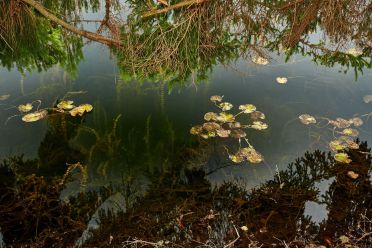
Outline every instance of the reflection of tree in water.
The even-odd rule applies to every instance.
[[[125,240],[135,237],[139,239],[155,241],[162,240],[170,240],[186,246],[191,244],[196,245],[201,243],[208,244],[215,235],[220,234],[221,244],[225,244],[234,239],[234,226],[247,226],[248,232],[240,231],[240,238],[236,241],[236,245],[246,245],[254,241],[269,246],[275,243],[281,245],[286,244],[302,246],[311,243],[328,244],[340,244],[339,236],[345,235],[349,238],[349,242],[367,248],[372,242],[369,234],[372,230],[371,196],[372,188],[368,174],[371,170],[371,157],[365,143],[362,143],[359,150],[348,151],[353,161],[351,165],[341,164],[335,161],[330,154],[318,151],[306,154],[289,165],[288,169],[279,173],[275,177],[250,193],[246,192],[231,184],[225,184],[211,193],[208,189],[210,184],[203,179],[203,173],[187,172],[187,178],[191,181],[186,184],[171,175],[164,177],[159,182],[155,181],[150,191],[145,198],[139,200],[137,204],[127,213],[113,221],[109,220],[90,242],[102,242],[104,238],[111,234],[121,240]],[[315,224],[309,216],[305,216],[305,204],[308,200],[326,204],[329,211],[328,218],[319,225]],[[327,192],[328,197],[323,200],[317,198],[318,190],[317,185],[322,180],[335,178]],[[347,173],[352,170],[360,176],[356,179],[352,179]]]
[[[295,54],[309,55],[316,63],[332,67],[337,63],[360,71],[364,68],[370,68],[371,42],[370,38],[371,20],[371,11],[370,4],[367,0],[327,1],[290,0],[286,1],[228,1],[220,0],[198,1],[170,1],[171,6],[167,9],[153,1],[116,1],[105,0],[106,13],[102,20],[88,20],[101,24],[96,33],[81,29],[82,18],[81,13],[84,8],[96,13],[101,7],[99,1],[55,1],[12,0],[2,2],[0,10],[0,47],[3,51],[0,57],[2,64],[10,68],[14,61],[20,69],[46,69],[58,63],[71,70],[76,69],[76,65],[81,59],[82,37],[110,46],[117,57],[122,76],[125,80],[134,79],[141,80],[164,81],[176,83],[184,82],[191,76],[199,80],[206,79],[213,66],[219,63],[227,64],[241,57],[266,57],[268,51],[280,52],[289,57]],[[311,34],[321,32],[326,36],[319,40],[310,39]],[[131,11],[124,18],[119,14],[129,6]]]
[[[281,245],[285,244],[302,247],[310,243],[339,245],[342,234],[349,238],[349,243],[368,248],[371,243],[372,219],[372,187],[370,181],[371,161],[370,150],[364,142],[358,150],[347,150],[353,162],[348,165],[336,162],[331,155],[319,151],[309,152],[289,165],[288,169],[279,173],[271,180],[249,193],[230,183],[225,184],[211,191],[209,182],[205,181],[205,172],[185,170],[178,166],[160,174],[158,178],[154,178],[152,184],[144,197],[135,199],[133,207],[118,215],[101,215],[101,228],[94,232],[95,236],[85,245],[107,244],[109,237],[113,235],[112,245],[133,244],[140,244],[144,241],[154,244],[160,240],[169,241],[169,247],[176,244],[186,247],[201,245],[223,246],[232,242],[239,247],[245,247],[249,244],[262,244],[267,247],[275,243]],[[72,212],[68,215],[72,220],[81,221],[82,212],[87,211],[92,214],[98,206],[98,200],[89,193],[70,200]],[[304,216],[306,201],[313,201],[326,204],[329,211],[328,216],[320,225],[315,224],[309,216]],[[321,180],[335,178],[324,197],[319,199],[317,185]],[[8,192],[8,198],[1,198],[1,207],[8,206],[8,201],[13,201]],[[347,174],[351,170],[359,175],[355,180]],[[1,191],[6,193],[10,190],[5,188],[3,184]],[[47,192],[34,190],[41,196]],[[249,231],[242,231],[241,226],[246,226]],[[105,195],[115,192],[105,190]],[[129,191],[124,194],[136,194],[136,192]],[[237,240],[235,228],[240,236]],[[14,198],[19,193],[14,192]],[[10,214],[2,216],[8,218]],[[55,228],[51,224],[49,228]]]

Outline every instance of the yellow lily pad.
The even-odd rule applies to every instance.
[[[22,118],[22,120],[25,122],[34,122],[42,119],[46,117],[48,113],[48,111],[43,109],[44,110],[40,110],[24,115]]]
[[[207,112],[204,116],[204,118],[207,122],[208,121],[214,120],[213,121],[217,120],[218,115],[216,113],[212,112]]]
[[[340,140],[334,140],[329,143],[329,147],[334,151],[337,151],[345,149],[347,146],[348,145],[344,142]]]
[[[288,80],[286,77],[276,77],[276,79],[277,83],[282,84],[286,84]]]
[[[223,112],[221,112],[217,118],[218,121],[225,123],[230,122],[234,122],[235,118],[234,115]]]
[[[241,110],[245,113],[249,114],[254,112],[255,110],[256,112],[256,106],[252,104],[244,104],[246,105],[241,105],[239,106],[239,110]]]
[[[81,116],[86,112],[90,112],[93,108],[93,106],[89,104],[81,104],[80,106],[76,107],[71,110],[70,111],[70,115],[73,116],[77,116],[75,115]]]
[[[18,110],[21,112],[25,113],[30,111],[34,108],[33,107],[31,103],[27,103],[23,105],[22,104],[18,106]]]
[[[10,96],[9,94],[5,95],[0,95],[0,101],[4,101],[8,99]]]
[[[316,121],[315,117],[312,116],[308,114],[303,114],[299,116],[299,118],[302,123],[306,125],[311,124],[317,123],[316,122]]]
[[[190,134],[195,135],[197,135],[201,133],[203,129],[201,125],[196,125],[198,126],[193,126],[190,130]]]
[[[364,122],[363,121],[362,119],[358,117],[354,117],[354,118],[349,119],[349,123],[355,126],[356,127],[362,126]]]
[[[347,128],[343,130],[342,133],[342,134],[354,137],[358,136],[359,132],[355,129],[349,128]]]
[[[213,96],[211,96],[210,99],[212,102],[221,102],[223,98],[223,96],[215,95]]]
[[[268,128],[268,125],[267,124],[260,121],[254,121],[252,125],[250,127],[257,130],[264,130]]]
[[[62,101],[57,104],[57,108],[65,110],[70,110],[76,107],[73,105],[73,101],[69,100],[65,100],[63,101]]]
[[[220,129],[216,129],[216,132],[218,136],[222,138],[226,138],[229,137],[229,136],[231,132],[230,130],[226,130],[222,128],[218,128]]]
[[[349,157],[348,154],[344,153],[338,153],[334,155],[334,159],[339,162],[348,164],[352,161]]]
[[[236,155],[229,155],[230,160],[234,162],[235,163],[240,163],[244,161],[244,158],[238,154],[234,154]]]
[[[228,102],[224,102],[220,104],[219,103],[219,107],[223,110],[221,111],[227,111],[232,109],[233,107],[234,106],[230,103]]]

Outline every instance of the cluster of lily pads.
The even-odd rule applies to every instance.
[[[38,100],[31,103],[22,104],[17,107],[18,111],[22,114],[24,114],[21,119],[25,122],[34,122],[43,119],[48,116],[48,110],[49,110],[61,113],[67,113],[71,115],[72,116],[82,116],[84,113],[92,111],[93,107],[91,104],[82,104],[78,106],[75,106],[73,101],[69,100],[63,100],[59,102],[55,108],[49,109],[39,109],[41,102],[42,101]],[[32,112],[31,112],[34,108],[34,103],[38,101],[39,105],[36,111]]]
[[[322,117],[319,117],[318,120],[326,120],[328,125],[333,126],[333,130],[335,139],[329,142],[329,146],[332,151],[336,152],[334,159],[339,162],[344,163],[350,163],[351,161],[347,153],[342,151],[347,148],[352,149],[358,149],[359,146],[353,139],[359,135],[359,132],[355,128],[363,125],[363,120],[359,117],[354,117],[347,120],[342,118],[337,118],[334,120]],[[303,114],[298,117],[302,123],[306,125],[312,124],[316,124],[317,120],[315,117],[308,114]]]
[[[214,95],[209,98],[220,110],[220,113],[208,112],[203,116],[206,122],[201,125],[193,126],[190,131],[191,134],[200,136],[205,139],[218,137],[223,138],[233,138],[239,141],[239,150],[231,155],[228,151],[230,160],[236,163],[240,163],[244,161],[248,161],[252,163],[259,163],[263,161],[263,156],[258,152],[255,149],[248,141],[246,132],[242,129],[248,129],[265,130],[269,126],[265,123],[261,121],[265,119],[265,114],[256,110],[256,106],[252,104],[239,105],[239,112],[235,115],[228,112],[234,107],[230,102],[223,102],[223,96]],[[252,122],[251,124],[243,124],[237,121],[237,117],[243,114],[247,114]],[[242,147],[241,143],[242,139],[247,145],[247,147]]]

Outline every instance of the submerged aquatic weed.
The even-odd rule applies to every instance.
[[[264,113],[256,110],[256,106],[252,104],[248,104],[240,105],[239,108],[240,112],[235,115],[227,112],[233,108],[233,104],[228,102],[216,103],[222,101],[222,96],[215,95],[209,98],[221,111],[220,113],[208,112],[204,115],[204,120],[208,121],[200,125],[193,126],[190,130],[190,134],[197,135],[204,139],[215,138],[213,137],[226,138],[231,138],[239,140],[239,150],[234,154],[230,154],[228,149],[226,147],[229,157],[229,159],[235,163],[240,163],[246,161],[253,163],[259,163],[263,161],[263,156],[258,152],[254,148],[249,142],[247,138],[247,133],[242,129],[246,129],[250,128],[258,130],[263,130],[268,128],[268,125],[259,120],[265,119]],[[236,120],[240,114],[246,114],[252,121],[252,123],[243,124]],[[246,143],[247,147],[241,147],[242,141]]]

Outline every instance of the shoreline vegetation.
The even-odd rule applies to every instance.
[[[359,150],[346,150],[353,162],[346,164],[335,161],[331,154],[319,151],[309,152],[289,165],[286,170],[278,172],[273,178],[248,192],[240,185],[226,183],[214,189],[205,178],[204,168],[190,169],[178,167],[154,177],[147,192],[140,197],[132,183],[105,186],[93,191],[86,190],[72,197],[66,202],[60,201],[60,194],[71,176],[44,177],[37,174],[37,161],[28,161],[20,157],[9,158],[1,164],[0,210],[2,222],[1,226],[5,244],[11,247],[69,247],[74,245],[85,229],[89,220],[99,208],[99,227],[91,231],[92,235],[84,243],[81,247],[265,247],[274,245],[288,247],[369,247],[372,243],[372,188],[370,176],[372,166],[370,151],[366,143],[360,143]],[[306,201],[326,205],[328,216],[322,221],[316,224],[305,212]],[[126,211],[113,212],[99,207],[114,196],[116,200],[123,197]],[[320,180],[333,179],[325,195],[320,195],[317,186]],[[347,173],[351,169],[359,175],[356,179]],[[183,170],[188,182],[180,179],[180,172]],[[80,180],[77,174],[74,180]]]

